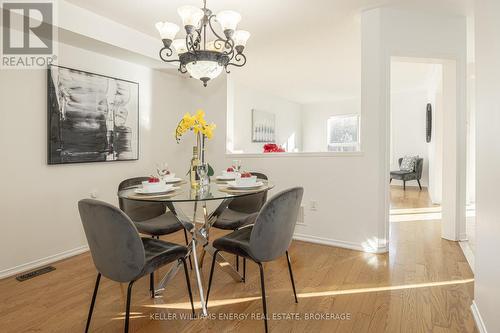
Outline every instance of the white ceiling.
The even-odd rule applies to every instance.
[[[359,13],[366,9],[384,6],[448,13],[456,15],[465,15],[470,11],[469,0],[263,0],[208,0],[208,7],[215,12],[226,9],[232,9],[241,13],[243,17],[239,27],[251,32],[252,36],[247,45],[248,64],[243,68],[233,68],[231,75],[248,86],[254,87],[299,103],[309,103],[360,96],[360,30]],[[202,0],[67,0],[67,1],[145,33],[157,37],[157,33],[154,24],[158,21],[171,21],[181,24],[176,10],[179,6],[187,4],[202,6]]]

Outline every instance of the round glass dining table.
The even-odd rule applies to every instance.
[[[264,192],[271,190],[274,186],[270,181],[258,179],[263,185],[254,188],[236,189],[230,188],[227,182],[212,182],[200,188],[193,189],[190,183],[183,181],[175,183],[172,191],[164,193],[147,195],[139,193],[140,185],[124,189],[118,192],[118,198],[125,200],[130,200],[138,202],[153,202],[164,203],[184,227],[192,236],[189,244],[187,257],[192,255],[203,317],[208,314],[204,298],[200,268],[203,263],[205,254],[214,255],[215,250],[209,242],[209,232],[212,225],[233,199]],[[218,251],[216,260],[220,267],[237,281],[243,281],[243,277]],[[169,281],[173,278],[181,266],[181,262],[177,262],[162,279],[155,290],[155,297],[160,297]],[[188,216],[181,208],[179,204],[190,202],[194,204],[192,217]],[[209,213],[207,207],[207,201],[220,201],[216,209]],[[200,204],[203,210],[203,222],[197,224],[196,215]],[[200,244],[203,248],[199,261],[196,248]]]

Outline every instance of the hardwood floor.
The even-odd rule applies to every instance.
[[[438,207],[438,205],[434,205],[431,200],[428,191],[426,187],[421,190],[417,187],[407,186],[405,191],[402,186],[394,185],[390,185],[390,195],[391,209],[398,209],[421,208]]]
[[[300,302],[295,305],[285,258],[265,265],[268,308],[270,316],[298,313],[300,320],[270,320],[270,332],[476,332],[469,306],[473,297],[473,275],[457,243],[440,239],[440,223],[433,221],[391,223],[391,253],[378,255],[296,241],[291,245],[290,253]],[[220,270],[216,270],[209,304],[210,319],[180,320],[179,315],[190,316],[189,303],[183,274],[178,274],[164,293],[163,299],[152,300],[148,295],[148,277],[141,279],[135,285],[132,298],[131,332],[264,332],[261,318],[251,319],[261,314],[260,286],[258,269],[255,264],[247,263],[247,283],[237,283]],[[96,274],[90,254],[86,253],[54,264],[55,271],[21,283],[12,278],[0,280],[0,327],[2,332],[83,332]],[[92,332],[122,332],[127,284],[122,285],[102,278],[91,327]],[[303,320],[307,314],[322,315],[349,315],[348,320],[331,319]],[[243,315],[249,318],[228,320],[219,317],[225,314]],[[164,238],[183,243],[183,234]],[[208,280],[208,261],[204,262],[204,282]],[[191,274],[193,290],[195,286],[194,274]],[[161,269],[163,274],[169,267]]]

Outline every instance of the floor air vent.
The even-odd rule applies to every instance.
[[[18,276],[17,275],[16,279],[21,282],[28,280],[46,273],[48,273],[56,269],[52,266],[48,266],[41,268]]]

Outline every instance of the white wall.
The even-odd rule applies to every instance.
[[[476,74],[476,153],[476,220],[475,283],[473,311],[479,327],[484,323],[483,332],[500,332],[500,318],[497,313],[500,306],[500,261],[497,259],[500,253],[500,207],[498,197],[498,188],[500,188],[500,147],[498,136],[500,129],[500,40],[497,35],[500,30],[500,2],[496,0],[475,0]]]
[[[428,102],[426,90],[419,90],[415,91],[395,92],[391,94],[391,129],[392,141],[391,170],[399,170],[398,159],[407,155],[418,156],[424,159],[424,165],[421,182],[422,186],[428,186],[429,165],[428,150],[427,144],[425,138],[426,118],[425,114],[426,106]],[[418,186],[417,182],[408,182],[406,186]],[[394,182],[399,186],[398,182]]]
[[[428,146],[429,168],[429,184],[428,191],[432,204],[442,204],[443,174],[443,151],[444,121],[444,109],[443,102],[444,98],[443,91],[443,68],[442,64],[439,68],[439,75],[440,79],[434,95],[433,94],[434,100],[432,101],[433,107],[431,141]]]
[[[303,186],[305,190],[303,202],[305,217],[305,224],[296,226],[296,237],[301,239],[360,250],[374,252],[382,252],[386,251],[385,239],[378,239],[376,222],[377,208],[374,198],[378,196],[376,184],[377,180],[375,170],[365,167],[377,160],[376,154],[360,152],[359,153],[331,154],[319,155],[315,154],[265,155],[226,155],[226,163],[230,163],[231,159],[236,158],[243,160],[244,169],[265,172],[275,184],[276,188],[273,193],[292,186]],[[229,75],[228,80],[228,93],[232,92],[234,83]],[[317,210],[310,210],[310,201],[315,201],[317,205]],[[231,96],[225,96],[223,103],[232,100]],[[224,117],[219,117],[217,123],[225,123]],[[371,125],[367,123],[365,133],[369,133]],[[218,151],[222,147],[215,147]],[[361,204],[364,209],[359,209]]]
[[[475,73],[475,36],[474,17],[469,15],[467,22],[467,59],[468,63],[467,70],[467,108],[468,112],[467,121],[467,204],[474,204],[476,200],[476,172],[475,168],[476,160],[476,152],[475,148],[476,144],[476,125],[475,121],[476,113],[476,102],[475,98],[476,94]]]
[[[21,265],[56,255],[62,255],[82,250],[86,243],[77,210],[77,200],[88,197],[90,192],[97,191],[99,199],[117,204],[116,190],[119,182],[128,177],[153,173],[154,163],[165,159],[161,154],[172,140],[172,134],[177,120],[166,116],[170,110],[185,110],[185,101],[190,99],[185,92],[185,80],[116,59],[60,43],[58,59],[60,65],[139,82],[140,86],[140,161],[47,166],[47,99],[47,70],[0,70],[0,150],[3,156],[0,165],[3,189],[0,193],[2,232],[0,236],[0,275],[11,273]]]
[[[295,141],[295,148],[302,151],[302,128],[301,105],[270,94],[265,92],[250,88],[238,82],[234,87],[233,102],[233,141],[232,152],[257,153],[262,153],[264,143],[256,143],[252,142],[252,110],[255,109],[275,114],[276,119],[276,144],[283,145],[290,140]],[[295,136],[295,140],[291,139]]]
[[[361,112],[360,98],[353,98],[351,99],[339,100],[335,101],[304,104],[302,106],[302,113],[303,151],[308,152],[328,152],[327,139],[327,122],[330,117],[337,115],[360,114]]]
[[[373,218],[377,208],[370,203],[377,195],[373,183],[377,181],[372,170],[366,169],[367,157],[362,153],[338,155],[334,154],[322,156],[298,155],[262,155],[226,154],[225,146],[227,126],[226,119],[226,109],[232,108],[227,103],[232,100],[233,83],[229,74],[227,81],[222,77],[217,79],[191,97],[191,101],[187,108],[170,110],[162,116],[177,118],[190,109],[202,108],[206,111],[207,119],[217,124],[214,139],[207,144],[207,159],[217,171],[229,166],[233,158],[241,159],[245,170],[265,172],[276,186],[271,194],[293,186],[303,186],[305,190],[303,202],[305,209],[305,225],[297,225],[295,238],[366,251],[385,251],[385,243],[376,237],[376,226]],[[164,152],[173,167],[178,170],[186,167],[194,139],[188,135],[178,145],[174,144],[167,145]],[[317,201],[317,210],[309,210],[310,201]],[[188,80],[189,89],[198,86],[199,82]],[[359,202],[364,202],[363,209],[359,209]],[[345,175],[354,175],[346,178]]]
[[[447,126],[453,126],[447,133],[455,144],[445,150],[443,181],[443,192],[453,196],[454,202],[445,208],[443,204],[443,225],[452,225],[451,229],[443,229],[443,237],[452,240],[465,239],[465,210],[461,211],[465,202],[465,145],[466,131],[465,127],[466,105],[465,81],[466,63],[466,17],[435,15],[424,12],[398,10],[389,8],[368,10],[362,14],[362,109],[363,123],[374,123],[371,146],[367,151],[374,152],[378,157],[370,168],[376,168],[379,196],[377,201],[379,230],[388,236],[388,211],[389,175],[390,165],[389,160],[390,140],[389,136],[390,120],[389,114],[390,92],[390,57],[444,58],[456,61],[456,79],[455,120]]]

